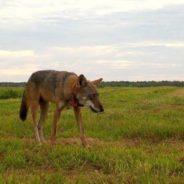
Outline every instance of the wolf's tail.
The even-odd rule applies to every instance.
[[[25,121],[27,117],[28,108],[26,100],[25,90],[22,97],[22,99],[20,109],[19,116],[22,121]]]

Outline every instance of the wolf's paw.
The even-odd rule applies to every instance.
[[[56,145],[56,143],[57,145],[56,140],[51,139],[51,143],[52,145]]]
[[[90,145],[85,141],[87,140],[81,142],[81,143],[84,148],[90,148]]]

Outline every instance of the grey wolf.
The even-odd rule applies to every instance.
[[[100,84],[102,80],[102,78],[92,81],[88,81],[84,75],[82,74],[78,76],[74,73],[64,71],[44,70],[35,72],[31,75],[26,85],[22,98],[19,115],[21,120],[26,120],[27,115],[29,108],[31,112],[34,125],[34,132],[36,141],[41,144],[45,141],[43,133],[43,125],[47,115],[49,104],[49,102],[55,103],[56,106],[54,114],[52,130],[51,141],[52,144],[55,144],[56,138],[57,125],[61,112],[65,107],[70,106],[72,107],[74,112],[79,129],[81,142],[84,147],[88,145],[85,138],[84,131],[83,122],[81,112],[81,107],[88,106],[92,111],[96,113],[104,111],[103,107],[99,99],[98,93],[96,87],[96,86]],[[40,109],[40,117],[37,122],[37,116],[39,107]]]

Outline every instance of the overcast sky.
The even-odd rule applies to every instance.
[[[84,73],[88,79],[93,79],[103,77],[105,81],[118,80],[140,81],[141,80],[184,80],[184,0],[76,0],[0,0],[0,81],[26,81],[33,71],[45,69],[49,69],[73,71],[78,74]]]

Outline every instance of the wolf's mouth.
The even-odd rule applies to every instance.
[[[79,107],[84,107],[84,105],[79,103],[78,104]]]
[[[89,106],[91,110],[92,111],[96,113],[100,112],[98,111],[91,106]]]

